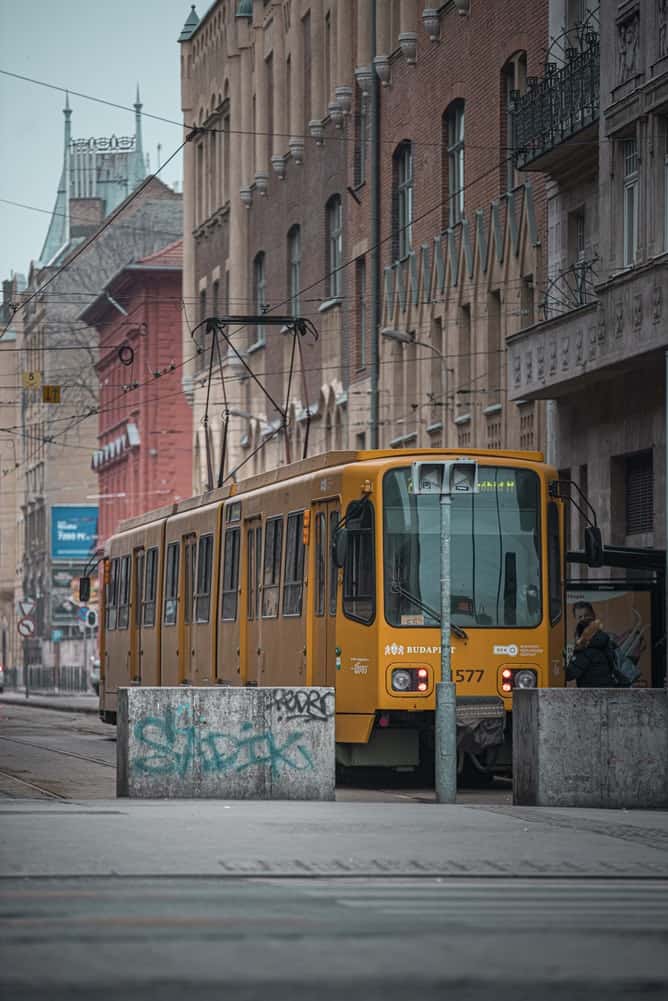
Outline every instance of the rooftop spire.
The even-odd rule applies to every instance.
[[[191,11],[184,25],[177,42],[183,42],[187,41],[191,38],[199,24],[199,18],[196,11],[194,3],[191,8]]]
[[[136,96],[136,100],[134,105],[135,113],[135,140],[136,160],[137,164],[144,165],[142,133],[142,105],[140,97],[139,83],[137,83]],[[143,169],[138,169],[137,182],[145,175]]]

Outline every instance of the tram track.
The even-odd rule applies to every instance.
[[[34,790],[49,798],[64,802],[68,802],[70,798],[62,794],[57,793],[37,783],[29,781],[18,776],[14,773],[0,768],[0,775],[24,786],[32,790]],[[15,797],[8,796],[10,799]]]
[[[56,748],[22,738],[0,735],[0,740],[17,744],[31,747],[56,754],[74,758],[112,769],[116,768],[116,764],[98,758],[87,755],[83,755],[77,752],[65,750],[61,748]]]

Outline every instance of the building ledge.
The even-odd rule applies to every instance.
[[[454,423],[457,427],[471,422],[472,416],[469,412],[458,416],[454,418]]]
[[[336,307],[340,307],[342,305],[343,299],[341,296],[336,296],[324,301],[319,305],[318,310],[321,314],[327,312],[332,309]]]

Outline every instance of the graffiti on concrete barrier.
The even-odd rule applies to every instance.
[[[273,704],[278,713],[279,722],[284,718],[288,720],[298,719],[303,722],[314,721],[323,721],[331,718],[335,714],[334,694],[331,690],[325,691],[314,689],[286,689],[276,688],[273,694]]]
[[[157,775],[173,774],[182,777],[193,771],[208,773],[242,773],[252,767],[269,765],[274,773],[283,770],[305,771],[313,769],[313,761],[308,748],[302,741],[304,732],[296,730],[278,739],[268,730],[257,730],[251,722],[242,723],[238,732],[209,731],[204,720],[193,721],[188,705],[176,709],[166,708],[164,716],[148,716],[136,721],[134,728],[134,735],[144,753],[135,760],[135,767],[144,772]]]

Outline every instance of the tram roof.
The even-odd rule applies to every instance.
[[[258,489],[330,468],[361,462],[371,462],[375,460],[394,459],[404,464],[418,458],[455,457],[509,459],[537,463],[544,463],[544,453],[533,451],[467,449],[385,449],[360,451],[350,450],[331,451],[294,462],[244,479],[240,482],[208,491],[126,520],[120,523],[119,532],[129,531],[157,520],[162,520],[177,514],[222,501],[230,497],[241,496]]]

